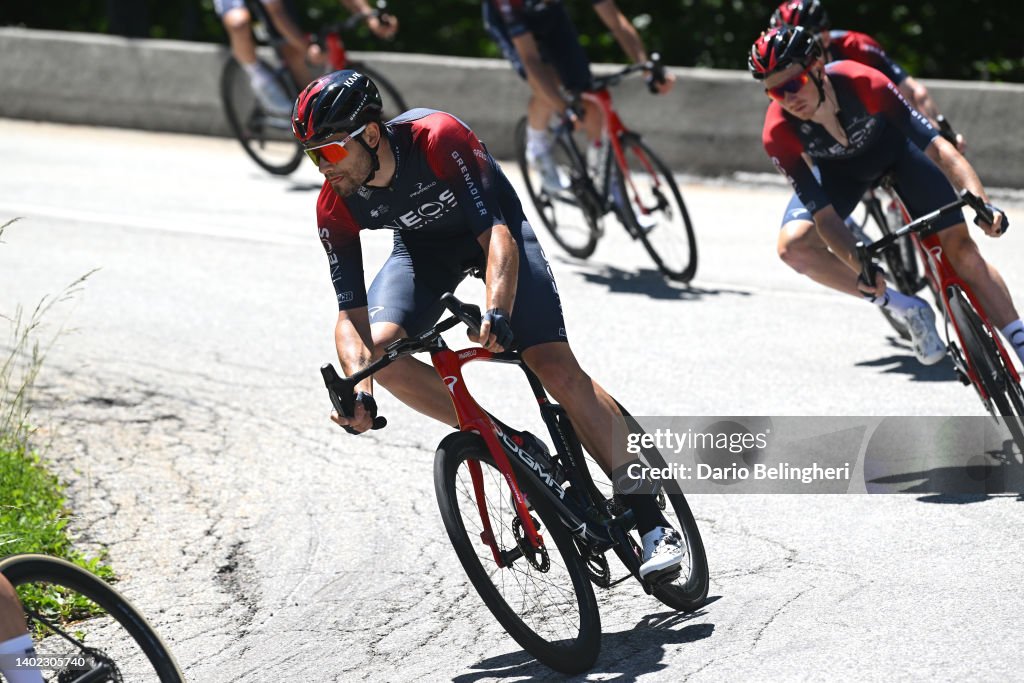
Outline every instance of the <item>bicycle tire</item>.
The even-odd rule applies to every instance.
[[[531,202],[542,223],[558,245],[570,255],[579,259],[586,259],[594,253],[600,234],[600,228],[596,223],[597,217],[589,217],[577,198],[573,200],[578,204],[574,210],[579,212],[582,222],[565,218],[565,213],[570,211],[571,203],[551,197],[534,176],[526,157],[526,132],[527,120],[524,116],[517,123],[514,135],[516,159]],[[581,182],[582,175],[579,169],[572,169],[570,173],[570,182],[575,183]],[[565,141],[558,140],[555,144],[562,157],[572,158],[565,150]],[[561,220],[556,205],[564,208]],[[570,189],[565,197],[574,192]]]
[[[226,61],[222,72],[220,86],[222,104],[231,130],[249,157],[263,169],[274,175],[288,175],[295,171],[304,155],[301,147],[292,134],[289,121],[276,117],[270,117],[263,113],[252,91],[248,75],[236,60],[232,57]],[[289,94],[296,95],[294,87],[289,85],[269,64],[261,60],[262,65],[269,73],[274,73],[279,85]]]
[[[16,587],[35,582],[43,581],[58,585],[83,595],[98,605],[128,633],[148,659],[161,683],[180,683],[185,680],[174,658],[160,637],[137,610],[117,591],[95,575],[65,560],[44,555],[23,554],[8,557],[0,562],[0,572]]]
[[[349,63],[347,67],[361,72],[373,81],[381,93],[384,106],[382,115],[385,122],[408,110],[406,102],[397,88],[384,76],[378,71],[362,62],[354,61]]]
[[[599,652],[601,632],[600,617],[593,589],[573,539],[552,506],[539,491],[530,474],[512,460],[517,482],[533,507],[533,514],[539,517],[546,548],[554,543],[564,563],[563,567],[571,580],[580,622],[577,636],[573,639],[552,642],[529,626],[508,603],[482,564],[477,549],[490,559],[490,550],[467,531],[460,510],[456,478],[461,465],[468,460],[477,460],[482,466],[493,467],[498,479],[504,481],[480,435],[457,431],[441,441],[435,456],[434,473],[435,490],[443,522],[460,562],[484,603],[509,635],[540,662],[562,673],[572,674],[586,672],[595,662]],[[508,498],[499,494],[494,497],[498,502],[508,502]],[[491,509],[489,515],[493,524],[499,522]],[[468,513],[479,517],[474,503]],[[506,516],[516,516],[510,506]],[[494,570],[505,571],[492,564]]]
[[[631,153],[653,179],[649,192],[642,197],[630,189],[637,189],[641,175],[633,170],[630,174],[631,180],[629,188],[620,168],[616,167],[613,182],[617,184],[619,196],[624,198],[630,207],[618,207],[619,218],[631,233],[640,240],[662,274],[670,280],[686,283],[692,280],[695,275],[698,263],[697,247],[694,229],[684,200],[671,171],[650,147],[635,133],[625,132],[619,137],[628,165]],[[657,211],[661,217],[653,227],[641,227],[636,214],[638,208],[643,209],[643,214],[648,216]],[[681,220],[681,225],[674,225],[674,213],[670,203],[675,200],[675,211]],[[658,187],[662,182],[669,188],[667,195]],[[648,199],[654,200],[655,204],[650,206]],[[639,197],[640,207],[634,204]]]
[[[971,362],[992,404],[987,406],[993,417],[1001,418],[1024,455],[1024,427],[1021,422],[1024,417],[1024,397],[1019,383],[1015,382],[1005,366],[994,339],[986,332],[985,327],[978,314],[959,288],[954,286],[949,296],[950,312],[960,330],[965,354]]]

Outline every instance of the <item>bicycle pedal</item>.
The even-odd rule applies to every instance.
[[[663,574],[656,574],[653,579],[649,576],[646,580],[650,583],[652,587],[656,588],[673,582],[680,578],[681,574],[681,568],[677,568],[675,569]]]

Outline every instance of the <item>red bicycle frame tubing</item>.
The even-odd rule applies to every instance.
[[[514,476],[505,450],[498,440],[494,423],[470,395],[462,376],[462,366],[468,362],[494,360],[494,354],[482,348],[472,348],[455,351],[448,348],[431,353],[431,360],[436,370],[449,390],[451,399],[457,415],[460,431],[478,433],[483,439],[513,494],[514,505],[528,541],[533,548],[543,547],[543,539],[536,528]],[[490,547],[496,564],[500,567],[504,566],[494,537],[485,503],[483,476],[479,463],[471,460],[468,464],[483,528],[481,540]]]
[[[945,257],[939,234],[935,234],[922,238],[915,234],[911,236],[925,267],[925,275],[942,298],[945,311],[950,311],[949,304],[948,287],[956,286],[965,293],[970,303],[979,314],[985,327],[990,331],[1005,365],[1014,381],[1019,382],[1020,378],[1004,347],[989,320],[985,311],[969,287],[956,272]],[[964,352],[969,378],[984,400],[989,400],[989,396],[969,356]],[[893,201],[896,201],[906,223],[911,220],[906,208],[895,193],[891,193]],[[955,318],[950,315],[949,318],[962,345],[963,335]]]
[[[606,89],[596,91],[589,91],[582,94],[582,98],[593,103],[601,110],[603,118],[603,130],[612,147],[615,159],[624,180],[629,186],[636,204],[640,206],[639,197],[631,177],[620,140],[621,135],[626,129],[619,116],[612,105],[610,92]],[[660,181],[651,164],[642,150],[637,150],[640,159],[653,180],[655,187],[660,186]],[[641,210],[646,216],[647,210],[641,205]]]
[[[345,68],[347,64],[347,55],[342,41],[340,35],[336,32],[330,32],[325,37],[325,42],[327,49],[328,62],[333,70],[340,70]]]

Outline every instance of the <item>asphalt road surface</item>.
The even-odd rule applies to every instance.
[[[522,680],[551,676],[505,635],[470,586],[442,529],[432,485],[433,449],[447,430],[384,396],[379,400],[389,428],[356,439],[334,427],[317,368],[333,359],[334,295],[313,217],[319,179],[312,165],[283,180],[261,173],[230,140],[0,121],[0,221],[19,216],[0,244],[0,313],[29,306],[95,268],[76,295],[52,309],[38,335],[44,342],[63,326],[40,375],[33,418],[48,461],[68,484],[74,534],[85,548],[106,547],[125,592],[160,629],[191,681]],[[710,560],[712,602],[693,615],[671,613],[629,581],[598,595],[605,636],[591,680],[912,678],[1003,679],[1020,674],[1024,527],[1018,496],[940,497],[909,495],[700,495],[691,498]],[[691,288],[666,285],[620,229],[611,229],[591,261],[575,263],[541,233],[562,293],[569,335],[581,363],[634,413],[656,415],[983,415],[974,393],[954,380],[950,364],[922,368],[870,306],[824,290],[786,268],[774,255],[777,222],[789,194],[781,184],[687,180],[682,187],[698,231],[701,265]],[[526,387],[514,370],[480,368],[467,374],[483,404],[522,427],[537,426]],[[1024,297],[1024,224],[997,242],[974,233],[1018,297]],[[370,234],[363,240],[369,277],[390,250],[390,234]],[[1024,221],[1024,203],[1009,197],[1003,204],[1017,222]],[[459,293],[479,302],[482,289],[470,282]]]

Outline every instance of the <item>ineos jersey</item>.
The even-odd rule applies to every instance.
[[[366,306],[359,232],[363,229],[386,229],[399,231],[413,239],[448,239],[463,236],[470,242],[496,224],[519,225],[524,219],[521,205],[510,183],[483,144],[465,124],[451,114],[429,109],[413,109],[387,123],[387,140],[395,157],[396,167],[390,186],[386,188],[362,187],[347,199],[339,197],[328,182],[324,182],[317,202],[317,218],[321,240],[328,255],[332,277],[341,310]]]
[[[812,214],[832,203],[800,154],[806,153],[826,176],[834,174],[860,181],[872,181],[882,176],[893,162],[893,156],[909,140],[923,151],[938,134],[925,118],[910,106],[902,96],[893,82],[878,71],[862,64],[847,60],[827,64],[825,68],[839,104],[838,118],[848,138],[848,145],[844,147],[820,124],[800,119],[786,112],[778,102],[772,102],[767,110],[763,133],[764,148],[778,170],[787,176],[807,210]]]
[[[483,0],[485,4],[490,4],[492,8],[496,9],[497,13],[487,13],[488,18],[495,24],[503,24],[498,29],[504,34],[511,38],[531,32],[528,19],[530,14],[541,14],[548,6],[562,4],[561,0]],[[596,5],[606,0],[591,0],[591,5]]]
[[[852,31],[838,30],[829,31],[830,42],[827,51],[831,61],[852,60],[874,68],[881,72],[896,84],[900,84],[908,75],[901,67],[890,58],[878,42],[866,34]]]

